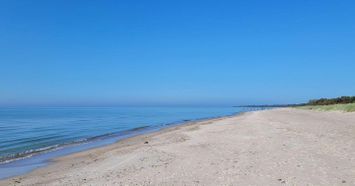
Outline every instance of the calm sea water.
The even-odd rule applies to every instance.
[[[36,154],[54,150],[68,145],[94,141],[114,136],[125,135],[124,131],[139,132],[145,129],[160,128],[174,123],[178,123],[186,121],[234,114],[248,109],[228,107],[112,107],[72,108],[59,107],[57,108],[0,108],[0,162],[4,163],[16,159],[32,156]]]

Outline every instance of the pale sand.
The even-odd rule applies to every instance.
[[[276,109],[264,111],[253,112],[231,117],[211,120],[177,127],[152,134],[134,137],[103,148],[95,149],[71,155],[56,160],[57,162],[23,176],[0,181],[0,185],[142,185],[286,185],[355,185],[355,113],[325,112],[310,111],[293,109]]]

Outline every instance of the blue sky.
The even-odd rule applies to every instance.
[[[290,103],[304,102],[311,98],[355,95],[355,1],[337,1],[205,1],[82,1],[22,1],[5,0],[0,3],[0,106],[27,105],[167,105],[224,105]]]

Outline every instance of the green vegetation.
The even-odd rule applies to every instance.
[[[355,112],[355,96],[341,96],[343,97],[333,98],[323,98],[319,99],[311,100],[307,103],[303,104],[299,104],[296,108],[312,110],[327,111],[338,111],[351,112]]]
[[[323,105],[312,105],[300,106],[296,107],[296,108],[312,110],[325,111],[338,111],[351,112],[355,112],[355,103],[349,103],[347,104],[341,104]]]
[[[326,98],[317,99],[313,100],[311,100],[305,105],[325,105],[342,104],[355,103],[355,96],[343,96],[341,97],[328,99]]]
[[[259,108],[261,107],[265,108],[280,107],[292,107],[302,109],[314,110],[325,111],[336,111],[351,112],[355,112],[355,96],[340,96],[342,97],[333,98],[329,98],[313,99],[306,103],[292,104],[285,104],[279,105],[281,104],[275,105],[250,105],[234,106],[237,107],[255,107]]]

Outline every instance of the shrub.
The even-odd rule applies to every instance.
[[[311,100],[306,104],[309,105],[327,105],[336,104],[340,104],[355,103],[355,96],[340,96],[342,97],[334,98],[329,98],[331,99],[325,98]]]

